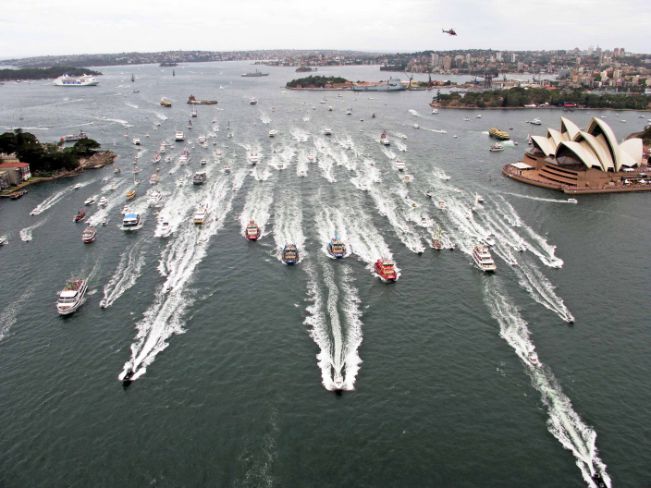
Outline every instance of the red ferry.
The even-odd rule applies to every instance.
[[[246,239],[252,241],[256,241],[259,239],[260,235],[261,234],[260,229],[254,221],[255,220],[250,220],[247,226],[244,234]]]
[[[395,269],[394,263],[389,260],[383,259],[378,259],[375,263],[375,271],[380,278],[385,281],[395,282],[398,278]]]
[[[85,218],[85,211],[82,209],[80,209],[76,215],[73,220],[76,224],[77,223],[81,221]]]

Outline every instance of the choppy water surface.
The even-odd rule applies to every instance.
[[[429,92],[382,94],[291,92],[280,88],[296,74],[290,69],[273,69],[269,78],[240,78],[248,65],[210,63],[164,68],[149,66],[104,68],[99,88],[61,89],[44,82],[5,84],[0,91],[2,130],[21,126],[47,141],[82,129],[117,154],[121,175],[108,168],[34,187],[18,202],[0,202],[0,232],[10,240],[0,251],[3,278],[0,293],[0,485],[5,486],[519,486],[594,486],[598,477],[608,486],[641,486],[650,482],[647,381],[649,372],[646,292],[650,270],[644,247],[651,234],[646,195],[584,196],[573,206],[562,195],[505,180],[500,166],[521,156],[529,132],[542,131],[525,123],[536,116],[555,128],[559,112],[474,112],[428,110]],[[53,309],[57,290],[73,275],[88,276],[91,288],[83,309],[63,320]],[[132,163],[138,153],[138,196],[129,206],[142,214],[142,227],[132,234],[119,229],[125,191],[133,186]],[[84,246],[72,217],[89,196],[106,197],[106,208],[88,207],[88,220],[99,227],[97,242]],[[484,239],[493,240],[498,274],[486,277],[471,265],[472,246]],[[605,117],[621,137],[637,128],[638,114],[629,113],[627,125],[613,112],[575,112],[571,117],[582,127],[594,114]],[[508,128],[520,144],[497,154],[489,153],[488,127]],[[373,264],[378,257],[395,260],[401,278],[389,286],[373,275]],[[327,68],[350,79],[380,79],[375,67]],[[332,260],[324,246],[335,235],[348,244],[346,259]],[[301,261],[292,268],[281,263],[281,248],[288,242],[298,245]],[[218,106],[200,106],[190,128],[189,95],[220,100]],[[251,218],[261,227],[261,240],[251,244],[241,236]],[[206,185],[193,186],[190,177],[202,167],[208,174]],[[431,235],[439,235],[452,252],[431,250]],[[204,226],[195,226],[191,219],[199,206],[208,212]],[[124,390],[118,378],[133,368],[135,383]],[[170,143],[159,164],[151,162],[163,141]],[[175,130],[186,131],[186,143],[172,142]],[[161,95],[173,99],[171,110],[158,106]],[[387,148],[378,143],[384,129],[393,143]],[[140,149],[130,144],[133,136],[143,140]],[[397,172],[397,159],[405,162],[405,173]],[[147,183],[156,171],[161,183]],[[340,380],[345,392],[332,393]],[[152,202],[154,188],[163,196]]]

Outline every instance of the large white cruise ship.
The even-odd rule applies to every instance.
[[[84,75],[77,77],[71,76],[64,74],[55,80],[53,84],[56,86],[71,87],[93,86],[97,86],[99,82],[96,78],[90,75]]]

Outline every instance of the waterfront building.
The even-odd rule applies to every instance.
[[[0,172],[4,181],[10,185],[17,185],[28,180],[31,176],[30,168],[28,163],[19,162],[4,162],[0,163]]]

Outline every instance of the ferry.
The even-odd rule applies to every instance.
[[[137,230],[137,229],[141,222],[139,214],[134,212],[129,212],[124,215],[122,223],[122,230],[128,231],[133,230]]]
[[[67,282],[63,290],[60,290],[56,306],[58,313],[63,316],[72,314],[83,304],[86,291],[87,291],[87,281],[83,279],[72,279]]]
[[[73,222],[77,223],[84,220],[84,219],[86,215],[85,211],[82,209],[80,209],[75,216],[73,220]]]
[[[501,140],[509,140],[510,136],[508,132],[494,127],[489,129],[489,136]]]
[[[263,73],[256,69],[254,72],[249,72],[241,74],[241,77],[262,77],[267,76],[270,74],[268,73]]]
[[[162,97],[160,101],[160,105],[167,108],[171,108],[172,106],[172,101],[169,99],[165,97]]]
[[[247,240],[253,241],[257,241],[260,237],[261,232],[259,227],[257,225],[254,220],[250,220],[245,230],[244,235]]]
[[[77,134],[71,134],[65,135],[60,137],[60,143],[70,142],[74,142],[88,138],[87,134],[83,131],[81,131]]]
[[[285,264],[289,265],[293,265],[297,263],[299,259],[299,254],[296,245],[292,244],[286,244],[282,251],[282,260]]]
[[[129,190],[126,194],[126,200],[129,201],[134,199],[136,195],[136,191],[134,190]]]
[[[473,250],[472,257],[477,267],[482,271],[487,273],[491,273],[496,271],[496,265],[493,259],[487,245],[477,244]]]
[[[193,176],[193,180],[192,180],[194,185],[202,185],[205,183],[207,179],[207,175],[205,171],[197,171]]]
[[[82,242],[87,244],[90,243],[94,242],[96,238],[96,228],[90,225],[86,227],[82,233]]]
[[[96,86],[100,83],[96,78],[90,75],[85,74],[78,77],[70,76],[65,74],[55,79],[53,83],[55,86],[68,87],[77,87]]]
[[[394,163],[395,168],[400,172],[404,172],[406,168],[405,162],[404,161],[400,159],[396,159]]]
[[[346,253],[346,245],[340,240],[336,236],[329,241],[327,246],[327,250],[329,255],[337,259],[345,257]]]
[[[268,136],[271,138],[275,137],[278,133],[278,130],[274,129],[271,129],[270,131],[269,129]]]
[[[181,142],[185,140],[183,131],[176,131],[175,136],[175,141],[177,142]]]
[[[375,263],[374,269],[376,273],[383,281],[394,282],[397,280],[397,272],[396,274],[394,263],[389,260],[383,259],[378,259]]]
[[[504,151],[504,147],[503,144],[499,143],[495,143],[491,145],[489,149],[490,152],[500,152]]]
[[[389,146],[390,144],[386,131],[383,131],[380,136],[380,143],[386,146]]]
[[[207,211],[205,207],[201,206],[197,208],[193,217],[193,223],[196,225],[201,225],[205,223],[207,216]]]

